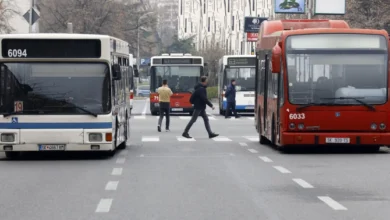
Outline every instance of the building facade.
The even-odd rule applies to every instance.
[[[186,38],[194,36],[194,42],[197,50],[207,49],[208,44],[213,44],[225,49],[225,53],[234,55],[243,54],[250,54],[254,48],[255,43],[246,41],[246,36],[244,32],[244,17],[251,16],[267,17],[271,19],[275,18],[273,4],[275,0],[176,0],[179,2],[178,9],[178,34],[179,38]]]

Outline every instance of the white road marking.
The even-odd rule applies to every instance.
[[[145,103],[142,113],[142,115],[146,115],[147,107],[148,104],[150,99],[148,97],[145,101]]]
[[[144,155],[142,154],[138,157],[144,157]]]
[[[116,161],[117,164],[121,164],[125,163],[126,158],[118,158]]]
[[[292,180],[297,183],[299,185],[304,188],[314,188],[313,186],[304,180],[302,179],[296,178]]]
[[[117,186],[118,188],[119,181],[109,181],[106,185],[105,190],[117,190]]]
[[[190,120],[191,118],[191,116],[179,116],[180,119],[185,120]]]
[[[177,136],[177,140],[181,142],[196,141],[194,138],[188,138]]]
[[[117,176],[122,175],[123,169],[124,168],[113,168],[112,173],[110,174],[115,175]]]
[[[259,156],[259,158],[265,162],[273,162],[271,159],[265,156]]]
[[[146,119],[146,116],[144,115],[138,115],[133,117],[135,118],[133,119]]]
[[[101,199],[95,211],[95,212],[102,213],[106,213],[110,211],[110,208],[112,204],[113,199]]]
[[[242,142],[238,144],[240,144],[240,146],[245,147],[249,145],[247,144]]]
[[[258,151],[254,149],[247,149],[249,152],[254,153],[258,153]]]
[[[209,118],[209,120],[218,120],[214,117],[212,116],[207,118]]]
[[[336,201],[331,198],[327,196],[318,196],[318,198],[333,209],[336,210],[346,210],[348,209]]]
[[[232,153],[228,154],[231,156],[235,156],[236,155]]]
[[[226,137],[222,136],[220,136],[213,138],[214,141],[221,142],[227,142],[232,141],[232,140]]]
[[[156,142],[160,141],[159,138],[159,137],[146,136],[144,137],[143,135],[142,140],[142,142]]]
[[[259,142],[259,137],[253,136],[244,136],[244,138],[248,139],[250,141],[255,142]]]
[[[248,120],[254,120],[256,118],[252,117],[248,117]]]
[[[281,166],[273,166],[274,168],[280,172],[285,174],[290,173],[292,173],[290,171],[285,168]]]

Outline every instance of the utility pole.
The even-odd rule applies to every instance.
[[[33,20],[33,8],[35,4],[35,2],[34,2],[35,0],[31,0],[31,4],[29,18],[29,33],[32,33],[32,29],[33,23],[32,18]]]
[[[73,33],[73,24],[72,23],[68,23],[67,25],[67,29],[68,33]]]
[[[308,18],[307,16],[308,19],[312,19],[312,14],[313,4],[313,0],[307,0],[307,6],[308,16],[307,14]]]

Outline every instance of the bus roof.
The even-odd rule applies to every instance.
[[[5,38],[24,39],[28,38],[29,39],[110,39],[121,40],[107,35],[82,34],[76,34],[56,33],[35,33],[33,34],[4,34],[0,35],[0,38]]]
[[[224,55],[223,57],[229,58],[233,58],[246,57],[251,57],[255,58],[257,56],[253,55]]]

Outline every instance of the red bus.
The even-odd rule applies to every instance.
[[[363,147],[369,151],[377,151],[379,147],[390,144],[390,135],[388,126],[390,113],[390,104],[388,100],[389,70],[388,66],[389,58],[388,33],[383,30],[350,29],[345,21],[325,20],[283,20],[281,21],[264,21],[260,28],[256,54],[258,59],[256,74],[255,126],[259,134],[260,144],[271,144],[282,150],[292,146],[342,145]],[[327,23],[328,28],[310,28],[313,27],[324,27]]]
[[[196,84],[200,83],[200,76],[207,75],[203,58],[199,56],[193,56],[190,54],[171,53],[173,54],[162,54],[162,56],[155,56],[151,58],[150,69],[150,111],[152,115],[157,115],[159,112],[159,97],[156,91],[162,84],[163,79],[168,79],[168,85],[171,89],[173,93],[171,97],[171,111],[177,113],[187,112],[191,114],[193,113],[193,107],[189,100]]]

